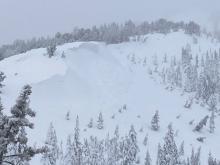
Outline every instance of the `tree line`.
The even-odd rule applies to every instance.
[[[200,26],[196,23],[192,21],[188,23],[182,22],[175,22],[169,21],[165,19],[159,19],[159,20],[151,22],[146,21],[139,24],[136,24],[130,20],[122,24],[115,23],[105,24],[98,27],[94,26],[91,28],[74,28],[73,32],[67,33],[59,33],[61,32],[56,33],[54,37],[47,37],[33,38],[27,41],[23,40],[15,40],[12,44],[4,45],[0,47],[0,60],[7,57],[17,54],[24,53],[32,49],[41,48],[45,48],[51,45],[51,44],[60,45],[67,43],[78,41],[97,41],[104,42],[108,44],[114,44],[129,41],[130,37],[140,35],[145,35],[151,33],[161,33],[166,34],[175,31],[182,30],[186,33],[192,35],[192,34],[199,35],[201,34]]]
[[[45,143],[48,152],[43,153],[41,161],[43,165],[110,165],[133,165],[137,164],[150,165],[156,164],[157,165],[201,165],[200,153],[201,155],[201,148],[199,148],[195,151],[193,147],[189,157],[185,156],[184,141],[178,147],[175,140],[175,136],[172,124],[168,124],[168,129],[162,144],[158,143],[157,155],[156,160],[154,163],[151,158],[151,150],[148,145],[148,134],[144,139],[143,143],[141,143],[145,148],[146,151],[144,159],[140,159],[140,151],[139,143],[137,138],[138,134],[133,125],[131,125],[130,129],[125,136],[120,136],[119,128],[117,125],[112,137],[108,134],[105,139],[100,139],[95,136],[91,136],[88,138],[80,138],[80,131],[79,120],[78,116],[77,116],[74,130],[72,134],[68,136],[64,147],[62,140],[60,144],[56,134],[56,130],[51,122],[47,135]],[[211,153],[209,153],[207,164],[210,165],[219,165],[220,163],[213,157]],[[152,122],[152,130],[156,131],[154,122]],[[154,120],[155,116],[154,116],[152,121]]]

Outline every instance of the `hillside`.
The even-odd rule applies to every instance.
[[[8,112],[15,101],[21,88],[26,84],[30,84],[33,89],[33,93],[31,97],[31,107],[38,113],[34,120],[35,128],[27,132],[31,142],[39,145],[43,145],[46,137],[47,131],[51,122],[52,122],[56,130],[58,141],[63,141],[65,146],[67,136],[73,132],[76,116],[79,116],[81,140],[92,135],[96,136],[101,139],[105,138],[108,133],[112,136],[117,124],[119,127],[120,136],[124,136],[129,130],[131,125],[133,125],[138,135],[138,142],[140,149],[141,165],[143,164],[145,156],[147,150],[149,150],[153,163],[156,162],[158,142],[163,144],[163,139],[167,131],[167,127],[171,122],[174,128],[176,144],[179,146],[183,140],[185,144],[185,153],[184,157],[190,157],[192,147],[196,149],[201,146],[201,165],[207,164],[208,155],[211,151],[215,158],[220,158],[218,138],[220,138],[220,126],[219,114],[215,119],[216,128],[214,133],[210,135],[208,125],[200,132],[193,132],[195,125],[206,115],[211,115],[208,106],[200,106],[199,104],[193,103],[190,109],[184,108],[185,101],[195,93],[184,92],[180,87],[173,90],[167,90],[168,85],[163,83],[159,73],[169,65],[162,62],[166,54],[166,56],[169,62],[174,56],[178,62],[181,58],[182,49],[190,45],[191,53],[194,60],[197,54],[199,59],[203,56],[205,57],[207,52],[219,51],[220,45],[217,41],[204,35],[198,36],[191,36],[181,31],[167,34],[162,34],[156,33],[134,38],[129,42],[107,45],[100,42],[75,42],[62,45],[57,47],[56,55],[52,58],[48,58],[45,48],[34,49],[23,54],[19,54],[0,61],[0,71],[3,71],[7,77],[4,82],[5,86],[2,90],[1,96],[4,107]],[[101,111],[104,119],[104,129],[88,128],[87,125],[92,117],[95,123]],[[152,117],[157,109],[160,116],[160,127],[159,131],[152,131],[150,127]],[[142,145],[144,138],[148,133],[148,146]],[[31,163],[32,165],[39,164],[39,157],[35,157]],[[206,137],[205,141],[202,143],[197,140],[198,137]],[[70,120],[65,119],[67,112],[70,112]],[[188,123],[193,120],[196,121],[191,125]],[[155,72],[155,58],[157,67]],[[65,57],[61,57],[64,51]],[[126,104],[126,110],[122,108]]]

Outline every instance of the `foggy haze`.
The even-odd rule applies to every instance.
[[[149,21],[161,18],[165,18],[178,21],[184,20],[185,21],[193,20],[210,29],[216,28],[218,27],[218,25],[220,14],[220,1],[218,0],[205,1],[199,0],[131,0],[21,0],[17,1],[13,0],[0,0],[0,18],[1,22],[0,29],[0,45],[9,43],[16,39],[28,39],[34,37],[52,35],[57,32],[71,32],[74,26],[85,27],[94,25],[98,25],[115,21],[116,22],[123,22],[129,19],[138,22],[146,20]]]

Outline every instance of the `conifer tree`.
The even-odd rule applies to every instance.
[[[66,115],[65,119],[68,120],[70,120],[70,112],[69,110],[66,114]]]
[[[28,117],[35,117],[35,112],[29,107],[30,101],[29,96],[30,96],[32,92],[31,90],[31,86],[27,85],[25,86],[24,86],[19,96],[16,101],[16,103],[11,109],[11,116],[7,116],[2,113],[4,112],[1,112],[0,119],[0,145],[1,143],[0,152],[0,164],[9,163],[7,164],[12,164],[22,162],[27,162],[36,154],[45,152],[45,148],[42,148],[38,149],[34,147],[28,146],[28,138],[24,128],[28,128],[33,129],[33,123],[29,121]],[[11,151],[10,148],[14,148]]]
[[[208,115],[206,116],[198,123],[194,129],[194,131],[198,131],[199,132],[206,124],[209,117]]]
[[[177,147],[174,139],[174,135],[173,131],[172,126],[173,125],[169,124],[168,129],[168,131],[164,139],[165,143],[163,147],[163,158],[165,165],[175,165],[179,164],[179,156]]]
[[[137,134],[135,130],[133,125],[132,124],[129,132],[129,142],[130,140],[129,153],[130,161],[132,162],[136,161],[137,155],[139,151],[139,148],[137,142]]]
[[[155,131],[158,131],[159,129],[159,113],[160,112],[156,111],[152,119],[151,124],[151,129]]]
[[[193,147],[191,154],[190,160],[190,164],[193,165],[200,165],[200,156],[201,148],[198,148],[197,152],[195,154],[194,149]]]
[[[54,56],[55,54],[55,52],[57,48],[56,49],[56,44],[53,43],[51,44],[47,47],[47,53],[49,57],[50,58]]]
[[[119,154],[118,153],[120,152],[119,143],[119,136],[120,138],[119,132],[119,128],[117,125],[114,132],[114,136],[112,140],[111,141],[111,146],[113,153],[112,151],[112,155],[113,159],[112,157],[114,163],[115,163],[116,165],[119,160]]]
[[[4,81],[6,77],[3,72],[0,72],[0,88],[2,88],[4,86],[2,82]],[[1,89],[0,92],[1,94]]]
[[[149,151],[147,151],[145,159],[145,164],[143,165],[151,165],[151,160],[150,156]]]
[[[147,146],[148,140],[148,134],[146,134],[146,136],[144,138],[143,145],[146,146]]]
[[[117,139],[119,139],[119,126],[117,125],[114,132],[114,137]]]
[[[59,151],[58,155],[59,159],[59,165],[63,165],[64,161],[64,154],[63,147],[63,143],[61,140],[59,147]]]
[[[158,147],[157,156],[156,165],[163,165],[165,160],[164,161],[164,157],[163,153],[164,153],[161,147],[160,143],[159,142]]]
[[[97,128],[99,129],[103,129],[104,127],[104,122],[103,117],[101,112],[100,111],[97,123]]]
[[[176,69],[176,71],[175,76],[176,74],[175,78],[175,82],[176,86],[181,88],[182,86],[182,74],[180,65],[178,65]]]
[[[81,165],[82,161],[82,145],[80,141],[80,133],[79,122],[79,118],[77,115],[75,128],[74,130],[74,134],[73,147],[73,151],[74,155],[73,153],[75,159],[74,164],[77,165]]]
[[[210,133],[214,133],[215,127],[215,110],[212,110],[211,115],[209,121],[209,131]]]
[[[4,110],[1,100],[1,96],[0,98],[0,118],[2,121],[3,115],[3,108]]]
[[[217,100],[215,95],[214,94],[210,96],[208,104],[209,106],[209,110],[211,111],[215,111],[216,110]]]
[[[208,165],[219,165],[220,163],[220,162],[217,162],[217,160],[213,158],[212,153],[211,155],[211,151],[209,154],[208,161]]]
[[[214,165],[213,162],[214,161],[212,155],[210,151],[208,159],[208,165]]]
[[[107,136],[105,143],[106,150],[108,157],[106,161],[107,161],[107,164],[117,164],[119,163],[120,155],[119,136],[119,128],[117,125],[114,132],[114,134],[113,138],[109,139],[109,136]]]
[[[158,70],[158,60],[157,55],[155,55],[153,61],[154,68],[154,72],[157,72]]]
[[[199,62],[198,55],[196,55],[195,61],[195,65],[197,69],[199,66]]]
[[[92,128],[93,126],[93,118],[91,118],[88,124],[88,128]]]
[[[179,156],[183,156],[184,154],[184,141],[183,141],[180,146],[179,152]]]
[[[73,165],[74,163],[74,159],[73,150],[74,150],[72,142],[72,136],[70,135],[68,135],[66,145],[66,149],[64,157],[64,164],[67,165]]]
[[[204,57],[202,55],[201,60],[201,67],[204,67],[205,66]]]
[[[91,160],[90,155],[91,157],[90,148],[90,147],[87,139],[84,140],[83,149],[82,159],[83,157],[82,161],[83,159],[83,164],[88,165],[90,164]]]
[[[130,145],[132,144],[131,139],[127,136],[125,136],[120,142],[120,153],[121,163],[119,164],[129,164],[129,165],[134,163],[135,161],[133,153],[131,150]]]
[[[56,132],[54,128],[52,123],[50,123],[50,126],[48,131],[47,136],[45,143],[46,149],[47,147],[47,152],[44,153],[41,160],[44,165],[56,165],[57,160],[59,156],[59,149],[57,139]]]
[[[89,145],[91,149],[90,148],[91,153],[90,151],[91,164],[105,164],[104,161],[104,142],[102,141],[98,141],[97,137],[93,137],[91,136],[90,138]]]

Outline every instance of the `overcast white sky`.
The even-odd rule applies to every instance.
[[[11,42],[16,39],[27,39],[36,36],[45,36],[53,34],[58,31],[63,32],[68,32],[72,30],[74,26],[86,26],[97,25],[114,21],[119,22],[123,22],[126,20],[131,19],[137,22],[145,20],[153,20],[161,17],[173,20],[194,20],[205,26],[213,27],[213,22],[219,22],[220,18],[220,0],[0,0],[0,45]]]

